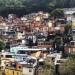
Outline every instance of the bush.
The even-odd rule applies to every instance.
[[[75,60],[74,56],[72,57],[71,55],[65,63],[64,63],[59,67],[60,75],[75,75]]]

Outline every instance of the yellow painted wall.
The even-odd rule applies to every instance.
[[[5,69],[5,75],[9,75],[9,69]]]
[[[22,75],[22,72],[20,71],[14,70],[14,75]]]
[[[13,73],[14,71],[13,70],[9,70],[9,74],[8,72],[9,75],[15,75]]]
[[[21,70],[11,69],[5,69],[5,74],[8,75],[22,75],[22,71]]]

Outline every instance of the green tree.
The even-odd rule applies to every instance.
[[[71,14],[74,16],[75,16],[75,13]]]
[[[61,10],[63,9],[55,9],[58,8],[66,8],[75,7],[75,0],[0,0],[0,15],[2,15],[6,14],[6,15],[10,13],[14,13],[18,14],[19,13],[23,14],[27,13],[27,14],[32,12],[36,12],[40,10],[43,11],[47,12],[51,12],[52,13],[52,17],[53,16],[59,17],[60,15],[60,17],[64,15],[63,11]]]
[[[53,62],[51,58],[46,58],[44,62],[44,64],[43,68],[45,72],[44,71],[43,75],[54,75],[55,71],[55,67]]]
[[[67,61],[61,65],[60,64],[59,71],[60,71],[60,75],[75,75],[75,56],[73,57],[69,57]]]
[[[65,33],[66,35],[70,34],[71,28],[72,30],[72,24],[71,26],[72,22],[71,21],[65,25]]]
[[[72,36],[72,32],[71,34],[72,27],[71,22],[69,23],[66,25],[65,24],[65,28],[64,37],[63,36],[64,43],[68,43],[73,39]]]
[[[0,40],[0,51],[4,49],[5,48],[5,44],[3,40]]]
[[[56,35],[53,42],[53,46],[54,50],[57,50],[55,51],[60,52],[60,48],[61,42],[61,36]]]
[[[51,12],[51,16],[58,17],[63,17],[64,16],[64,12],[63,9],[56,9]]]

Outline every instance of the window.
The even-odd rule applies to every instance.
[[[26,59],[27,58],[23,58],[24,62]]]
[[[74,42],[71,42],[71,45],[74,45]]]
[[[3,57],[3,55],[0,56]]]
[[[20,54],[25,54],[27,52],[19,50],[17,53]]]
[[[30,70],[29,68],[29,72],[32,72],[31,68]]]
[[[72,33],[75,33],[75,30],[72,30]]]
[[[21,66],[19,66],[19,69],[21,69]]]
[[[15,68],[16,68],[16,63],[11,63],[11,66]]]
[[[4,57],[8,58],[12,58],[12,55],[7,55]]]

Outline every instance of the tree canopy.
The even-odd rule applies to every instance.
[[[59,69],[60,73],[60,75],[75,75],[75,55],[70,57],[69,57],[67,61],[61,65]]]
[[[51,12],[51,16],[58,17],[63,17],[64,16],[64,12],[63,9],[56,9]]]
[[[5,44],[3,40],[3,38],[2,40],[0,36],[0,51],[4,49],[5,48]]]
[[[75,5],[75,0],[0,0],[0,15],[4,14],[14,13],[18,13],[20,16],[20,14],[24,14],[34,12],[36,12],[40,10],[43,11],[50,12],[54,9],[59,8],[65,8],[74,7]],[[5,13],[5,12],[6,12],[7,13]]]

